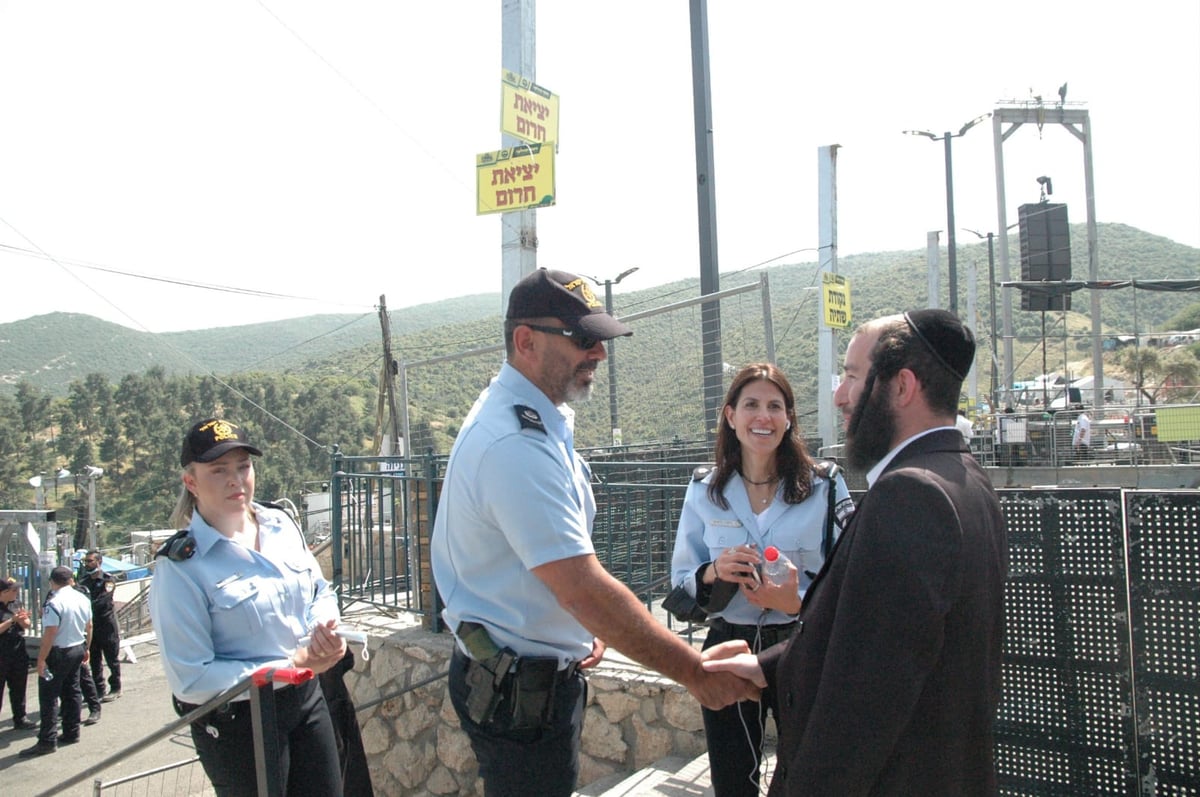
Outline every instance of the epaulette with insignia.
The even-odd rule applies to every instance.
[[[695,468],[692,475],[692,479],[697,482],[701,481],[714,469],[710,466],[700,466]]]
[[[538,412],[532,408],[524,405],[514,405],[514,409],[516,413],[521,429],[532,429],[546,433],[546,428]]]
[[[840,466],[836,463],[828,460],[823,460],[816,463],[814,469],[817,474],[821,477],[831,481],[840,474],[841,470]]]
[[[178,562],[191,558],[195,554],[196,546],[195,538],[191,536],[187,528],[179,531],[161,545],[154,556],[167,556],[170,560]]]

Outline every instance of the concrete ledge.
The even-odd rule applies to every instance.
[[[400,697],[387,697],[446,671],[454,642],[449,634],[434,634],[416,627],[371,629],[368,661],[357,658],[355,669],[346,675],[346,682],[357,707],[373,785],[379,795],[483,795],[476,761],[448,698],[445,678],[439,678]],[[706,752],[699,705],[683,687],[615,656],[589,673],[589,691],[582,745],[580,785],[608,778],[619,780],[670,756],[689,761]],[[351,616],[345,622],[362,626]]]

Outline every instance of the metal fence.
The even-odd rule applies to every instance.
[[[747,363],[774,359],[774,334],[771,322],[771,302],[767,275],[762,273],[756,282],[646,310],[621,314],[621,319],[635,331],[633,336],[608,342],[609,364],[596,370],[594,385],[596,399],[575,405],[575,440],[580,448],[625,445],[676,438],[688,439],[715,423],[715,418],[707,418],[703,400],[704,348],[705,337],[718,339],[726,387],[731,373]],[[498,371],[504,358],[502,328],[493,329],[495,345],[400,363],[404,437],[409,455],[448,454],[458,427],[477,395]],[[709,302],[720,305],[719,329],[706,329],[700,308]],[[448,396],[458,394],[453,387],[465,383],[479,386],[458,406],[448,405]],[[679,401],[680,395],[694,396],[694,401]],[[670,347],[661,345],[664,339],[673,341]]]
[[[1107,405],[1099,418],[1094,411],[1088,411],[1091,433],[1089,445],[1078,447],[1073,445],[1074,430],[1082,409],[1005,413],[978,419],[970,448],[982,464],[1001,467],[1020,466],[1070,467],[1103,464],[1128,465],[1172,465],[1200,463],[1200,405],[1157,405],[1127,406]]]
[[[1017,490],[1000,492],[1008,526],[1011,566],[1007,588],[1003,697],[997,724],[997,763],[1004,795],[1200,795],[1200,553],[1200,493],[1109,490]]]
[[[1200,795],[1200,492],[1105,489],[1022,489],[999,491],[1009,530],[1011,569],[1006,593],[1007,633],[1003,659],[1004,689],[997,725],[997,764],[1004,795]],[[343,511],[334,513],[334,549],[343,553],[339,580],[342,598],[420,614],[436,629],[439,608],[428,567],[428,540],[445,458],[395,461],[341,458],[332,483]],[[601,562],[652,607],[668,592],[671,553],[684,491],[697,462],[647,454],[645,461],[592,461],[597,511],[593,539]]]

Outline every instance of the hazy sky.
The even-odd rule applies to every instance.
[[[153,332],[229,325],[318,313],[370,312],[382,293],[393,309],[452,296],[500,291],[501,216],[475,216],[474,157],[500,147],[501,3],[494,0],[112,2],[0,0],[0,323],[56,310],[85,313]],[[1003,3],[708,0],[720,269],[725,273],[768,262],[814,261],[817,242],[817,147],[838,143],[839,254],[924,248],[927,231],[946,227],[942,143],[900,134],[904,129],[953,130],[1004,100],[1057,102],[1057,87],[1068,82],[1067,102],[1089,110],[1093,130],[1097,216],[1200,247],[1200,4],[1193,0],[1149,0],[1136,5],[1078,0],[1013,0]],[[698,273],[689,12],[686,0],[542,0],[537,6],[537,81],[562,97],[555,206],[538,212],[539,264],[603,278],[640,266],[619,289],[646,288]],[[1004,145],[1010,224],[1018,204],[1038,201],[1037,175],[1049,175],[1074,224],[1086,221],[1082,145],[1061,126],[1023,126]],[[991,122],[953,141],[957,226],[987,231],[997,226]],[[248,295],[175,285],[165,279],[247,290]]]

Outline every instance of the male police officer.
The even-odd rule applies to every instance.
[[[704,673],[698,653],[653,618],[631,591],[603,569],[590,541],[595,508],[588,466],[573,448],[573,412],[565,402],[588,397],[597,365],[606,358],[604,340],[632,334],[627,326],[608,315],[585,279],[560,271],[539,270],[519,281],[510,295],[505,325],[506,363],[472,408],[451,452],[432,537],[432,572],[445,604],[444,618],[457,636],[449,680],[450,698],[475,751],[487,797],[572,794],[576,781],[586,688],[580,669],[597,665],[607,644],[686,686],[704,705],[717,708],[758,695],[755,687],[727,673]]]
[[[89,550],[83,559],[84,573],[78,584],[88,595],[91,601],[93,614],[93,632],[90,650],[90,671],[98,694],[102,702],[112,702],[121,696],[121,677],[119,657],[120,647],[119,630],[114,607],[113,593],[116,585],[114,577],[102,569],[102,554],[96,550]],[[110,672],[107,688],[103,677],[103,667],[106,662]]]
[[[72,587],[74,576],[70,568],[59,566],[51,570],[49,587],[51,591],[43,609],[43,631],[37,659],[40,713],[40,725],[37,744],[20,752],[21,757],[38,756],[56,752],[58,744],[71,744],[79,741],[82,697],[79,682],[79,669],[86,663],[92,630],[91,605],[86,597]],[[62,708],[62,734],[60,738],[57,729],[60,699]]]

